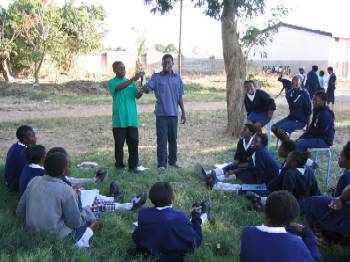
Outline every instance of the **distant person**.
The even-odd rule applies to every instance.
[[[40,145],[31,145],[27,147],[26,147],[24,151],[24,153],[27,163],[22,170],[19,180],[19,189],[20,197],[21,197],[27,187],[28,184],[34,177],[39,176],[43,176],[45,173],[44,167],[43,167],[45,159],[46,154],[46,150],[44,146]]]
[[[21,174],[23,168],[27,163],[24,154],[24,150],[27,146],[31,145],[35,145],[37,140],[36,135],[34,130],[31,126],[23,125],[17,129],[16,134],[18,141],[10,147],[7,154],[4,173],[5,183],[10,190],[18,192],[19,188],[19,178]]]
[[[301,79],[301,87],[304,88],[305,86],[306,81],[307,79],[307,75],[306,77],[304,68],[299,68],[298,71],[299,72],[298,75]]]
[[[200,246],[202,239],[202,231],[201,227],[202,221],[208,214],[204,213],[210,209],[206,201],[203,205],[194,204],[191,214],[191,219],[184,213],[173,208],[174,194],[172,187],[168,182],[157,182],[152,187],[149,192],[150,199],[154,206],[150,208],[144,208],[139,211],[138,220],[138,224],[133,233],[132,237],[137,247],[137,253],[141,253],[152,256],[158,261],[183,261],[185,257],[186,253],[193,252],[194,248]]]
[[[279,261],[288,262],[302,262],[321,261],[321,255],[318,248],[315,236],[309,228],[292,222],[300,215],[300,209],[297,201],[293,195],[286,191],[275,191],[269,195],[266,202],[265,215],[266,225],[256,226],[245,226],[242,232],[240,258],[241,262]]]
[[[311,71],[308,72],[307,77],[305,84],[305,87],[308,91],[311,99],[312,99],[315,93],[320,90],[320,85],[317,73],[318,69],[318,67],[317,65],[313,65]]]
[[[289,108],[289,112],[288,116],[280,120],[272,126],[271,130],[277,138],[283,141],[289,139],[290,134],[297,130],[302,129],[309,124],[310,117],[312,112],[312,107],[309,95],[305,90],[301,89],[301,82],[299,76],[294,76],[292,80],[292,88],[286,92],[285,96],[288,103]]]
[[[283,91],[284,90],[285,92],[289,91],[292,87],[292,81],[288,79],[283,77],[283,72],[282,72],[279,74],[278,81],[282,83],[282,88],[278,95],[279,96]]]
[[[264,126],[272,120],[273,113],[276,109],[276,105],[274,99],[267,93],[261,89],[257,89],[253,80],[246,80],[244,83],[245,92],[246,92],[244,100],[245,107],[247,114],[247,121],[255,124],[259,128]]]
[[[333,67],[328,67],[327,70],[329,75],[328,79],[327,94],[327,104],[332,106],[332,109],[334,106],[335,98],[334,94],[336,87],[336,76],[334,72],[333,71]]]
[[[128,147],[129,156],[128,163],[129,172],[138,173],[140,172],[138,168],[139,159],[138,150],[139,141],[138,126],[138,119],[136,101],[138,99],[142,96],[142,92],[136,85],[134,81],[137,81],[142,75],[138,73],[129,80],[125,76],[126,73],[124,64],[120,61],[115,61],[112,66],[115,77],[107,82],[108,89],[113,99],[113,109],[112,118],[113,134],[115,145],[115,167],[122,170],[125,166],[123,160],[124,153],[123,150],[125,140]]]
[[[326,106],[327,96],[325,92],[319,91],[315,93],[315,94],[312,100],[313,106],[313,112],[312,119],[311,123],[307,129],[302,135],[297,142],[297,148],[303,152],[310,148],[326,148],[330,147],[333,143],[335,133],[334,124],[334,113]]]
[[[186,124],[186,115],[183,101],[184,89],[182,80],[180,76],[174,72],[172,68],[174,63],[173,58],[170,54],[165,54],[162,58],[162,66],[163,68],[161,72],[153,74],[150,80],[144,89],[146,93],[152,91],[155,93],[156,101],[155,109],[156,119],[157,145],[157,158],[159,174],[164,174],[168,164],[175,168],[181,168],[177,163],[177,140],[178,118],[178,108],[181,107],[181,123]],[[168,144],[169,155],[167,151],[167,146]]]
[[[325,90],[324,85],[325,87],[325,83],[324,76],[325,74],[323,70],[320,70],[319,75],[319,79],[320,87],[321,91],[324,91]]]

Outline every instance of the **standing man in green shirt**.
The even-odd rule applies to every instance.
[[[140,73],[135,74],[130,80],[124,77],[126,72],[124,64],[120,61],[117,61],[112,64],[113,72],[117,75],[106,83],[113,100],[112,122],[113,134],[115,145],[115,167],[122,170],[125,166],[123,160],[123,148],[125,140],[128,147],[129,157],[128,162],[129,172],[137,173],[140,171],[137,169],[139,160],[138,155],[138,145],[139,141],[138,132],[138,119],[136,101],[138,99],[143,95],[142,91],[136,86],[135,82],[141,77]]]

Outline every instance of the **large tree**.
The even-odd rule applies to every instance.
[[[280,17],[288,11],[282,6],[276,6],[268,11],[266,7],[266,0],[191,0],[195,7],[204,8],[204,14],[221,21],[222,39],[223,54],[226,76],[227,117],[228,117],[227,131],[234,136],[238,136],[240,132],[245,116],[243,83],[246,77],[246,66],[247,54],[253,46],[258,44],[263,45],[268,41],[278,25]],[[172,10],[175,4],[182,0],[144,0],[145,4],[151,6],[151,13],[157,13],[164,14]],[[253,19],[260,15],[264,15],[269,11],[269,15],[262,27],[253,26]]]

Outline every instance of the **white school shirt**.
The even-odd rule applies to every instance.
[[[243,140],[243,146],[246,152],[247,150],[250,146],[253,140],[254,136],[252,136],[248,143],[246,143],[244,137]]]
[[[253,101],[255,97],[256,92],[255,91],[253,95],[247,94],[248,97],[250,101]]]

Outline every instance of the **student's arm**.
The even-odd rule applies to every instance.
[[[294,193],[296,185],[296,181],[295,177],[296,175],[293,171],[295,170],[290,169],[284,174],[283,179],[282,186],[281,190],[286,190],[290,192],[292,194]]]
[[[350,201],[350,185],[348,185],[343,191],[341,195],[340,196],[333,199],[329,205],[330,208],[334,210],[339,210],[343,208],[343,204]]]
[[[156,74],[154,74],[150,77],[152,78],[147,82],[147,84],[141,88],[143,92],[144,93],[148,94],[150,92],[155,90],[156,88],[157,79]]]
[[[184,124],[186,123],[186,117],[184,105],[183,101],[183,97],[181,95],[179,98],[179,105],[182,113],[181,114],[181,123]]]
[[[64,221],[66,226],[72,229],[79,227],[82,224],[80,212],[78,206],[76,194],[72,188],[68,196],[63,200],[62,205],[62,213]]]
[[[16,213],[17,217],[18,217],[23,220],[25,220],[26,210],[26,197],[27,193],[26,192],[28,191],[24,191],[24,192],[21,197],[16,209]]]
[[[313,233],[309,227],[305,226],[304,225],[302,232],[302,238],[305,244],[309,250],[311,255],[315,260],[316,261],[322,261],[320,252],[318,248],[316,239]]]
[[[268,105],[268,109],[267,113],[270,118],[272,118],[273,114],[273,113],[276,109],[276,105],[274,99],[267,93],[263,91],[261,93],[261,98],[264,102],[265,103]]]
[[[312,134],[315,135],[321,135],[325,134],[325,133],[333,123],[331,123],[335,121],[334,120],[332,116],[324,111],[324,113],[323,111],[319,117],[318,116],[318,121],[314,129],[313,130]]]
[[[135,74],[135,76],[134,76],[130,79],[129,80],[118,85],[114,88],[116,92],[128,87],[130,85],[135,81],[137,81],[141,76],[141,74]]]

